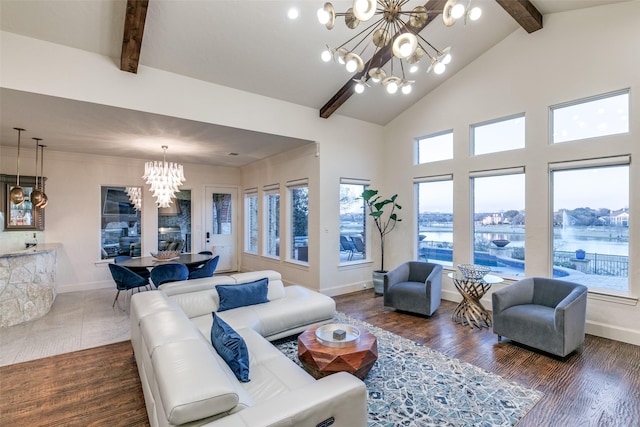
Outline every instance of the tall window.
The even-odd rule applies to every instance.
[[[453,130],[448,130],[450,131],[441,132],[416,139],[417,153],[417,163],[419,164],[443,160],[452,159],[453,157]]]
[[[559,143],[609,135],[629,133],[629,91],[625,90],[551,107],[552,143]]]
[[[478,155],[517,149],[525,148],[525,118],[523,114],[518,115],[482,123],[471,126],[471,139],[474,155]]]
[[[523,276],[525,263],[525,174],[520,168],[512,170],[505,170],[503,175],[497,175],[495,171],[491,171],[491,176],[484,173],[472,174],[473,213],[474,263],[491,267],[492,271],[508,276]]]
[[[583,284],[589,287],[615,290],[624,292],[628,291],[629,229],[629,164],[598,166],[567,169],[571,164],[552,165],[553,209],[553,251],[554,277]]]
[[[290,213],[290,246],[289,255],[290,259],[308,263],[308,213],[309,209],[308,202],[308,187],[307,183],[289,187]]]
[[[367,188],[367,183],[352,180],[342,179],[340,186],[340,263],[345,262],[366,259],[366,231],[365,227],[366,221],[366,206],[362,197],[362,193]]]
[[[279,257],[280,251],[280,196],[278,187],[271,189],[265,190],[264,201],[264,227],[265,233],[264,250],[265,256],[275,257]]]
[[[416,182],[417,205],[418,209],[417,215],[418,255],[418,260],[431,262],[449,266],[453,265],[453,181],[449,175],[448,179],[437,178],[432,181]]]
[[[123,187],[101,186],[101,203],[100,207],[101,217],[101,259],[108,259],[123,255],[130,256],[141,256],[141,187]]]
[[[191,252],[191,190],[181,190],[174,194],[176,196],[168,208],[158,208],[158,250],[180,250],[187,253]]]
[[[253,191],[245,193],[245,243],[244,247],[246,252],[251,253],[258,253],[258,197],[257,192]]]

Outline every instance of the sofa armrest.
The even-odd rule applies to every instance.
[[[533,293],[534,285],[533,278],[525,278],[505,287],[495,291],[492,294],[492,307],[493,315],[499,314],[508,308],[516,305],[527,304],[531,304],[533,300]]]
[[[442,266],[438,264],[434,266],[432,270],[425,280],[425,284],[427,285],[427,290],[430,285],[434,288],[438,289],[439,287],[441,290],[442,276]]]
[[[281,426],[314,427],[325,424],[334,427],[365,427],[367,422],[367,393],[365,384],[354,376],[343,371],[323,378],[291,391],[281,394],[218,420],[213,421],[205,426],[246,427]],[[335,420],[331,425],[330,419]]]
[[[404,263],[387,272],[384,276],[384,291],[386,292],[387,288],[397,283],[404,282],[408,281],[409,273],[409,265],[406,263]]]

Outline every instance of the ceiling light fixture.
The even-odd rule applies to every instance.
[[[125,190],[128,196],[131,203],[136,211],[141,211],[142,195],[142,191],[140,187],[126,187]]]
[[[150,185],[150,190],[156,199],[156,203],[159,208],[166,208],[170,206],[175,196],[175,193],[179,191],[179,187],[185,180],[183,170],[183,166],[179,164],[171,162],[171,163],[166,162],[166,151],[168,147],[169,146],[162,146],[164,153],[162,162],[156,161],[150,161],[145,163],[145,172],[142,178],[145,179],[147,184]]]
[[[41,201],[38,206],[38,207],[43,209],[47,206],[48,202],[48,197],[44,191],[44,176],[43,172],[44,158],[44,151],[45,145],[38,144],[40,151],[40,189],[42,192],[42,197]]]
[[[13,128],[18,131],[17,159],[16,180],[16,186],[13,187],[10,192],[10,200],[15,206],[19,206],[23,204],[25,200],[25,196],[24,191],[20,186],[20,169],[19,171],[20,163],[20,140],[21,132],[26,130],[24,128]]]
[[[42,138],[35,138],[31,138],[36,141],[35,152],[36,150],[35,167],[36,172],[35,175],[35,187],[31,193],[30,198],[33,205],[38,208],[42,208],[46,205],[48,201],[47,197],[43,191],[40,187],[43,187],[43,177],[40,178],[40,186],[39,185],[38,174],[39,164],[38,160],[39,158],[38,151],[39,153],[40,142]]]
[[[345,24],[349,29],[356,29],[361,22],[367,21],[377,15],[379,18],[345,42],[336,48],[327,47],[321,54],[322,61],[329,62],[332,58],[345,67],[351,73],[361,73],[354,78],[354,89],[356,93],[364,92],[368,80],[382,84],[389,93],[396,93],[400,87],[402,93],[409,94],[414,81],[406,78],[405,67],[412,73],[418,72],[419,62],[425,55],[429,62],[427,73],[432,71],[436,74],[442,74],[451,60],[450,47],[441,50],[435,47],[418,33],[427,25],[429,11],[422,5],[409,9],[405,8],[410,0],[353,0],[353,6],[343,13],[336,13],[333,4],[328,2],[316,12],[320,23],[330,30],[335,26],[336,17],[344,16]],[[470,0],[447,0],[442,12],[445,25],[451,26],[460,18],[475,20],[481,16],[481,11],[478,7],[470,8]],[[384,62],[374,64],[373,57],[380,50],[386,47],[391,49],[390,71],[384,71]],[[365,64],[362,58],[366,50],[373,45],[372,59]],[[394,75],[394,61],[399,63],[399,75]]]

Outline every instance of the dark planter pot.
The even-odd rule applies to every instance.
[[[575,251],[575,255],[576,259],[582,260],[586,258],[585,257],[586,254],[584,250],[583,250],[580,249]]]
[[[375,294],[379,295],[383,295],[384,291],[384,276],[385,276],[387,272],[385,271],[374,271],[373,274],[373,283]]]

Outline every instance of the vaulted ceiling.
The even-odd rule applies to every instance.
[[[319,55],[326,45],[337,46],[353,35],[340,20],[331,32],[317,22],[316,11],[325,0],[242,1],[238,0],[209,0],[195,1],[155,0],[138,1],[116,0],[0,0],[0,26],[2,30],[91,52],[113,58],[125,72],[134,72],[138,66],[151,67],[320,110],[328,105],[338,114],[378,124],[385,125],[443,82],[521,26],[535,25],[535,9],[543,15],[610,3],[614,0],[471,0],[482,7],[483,15],[479,21],[446,27],[438,15],[420,34],[438,47],[450,46],[454,60],[443,75],[427,74],[422,70],[410,95],[389,95],[380,87],[371,87],[362,95],[353,95],[343,87],[353,77],[336,64],[320,62]],[[121,129],[123,122],[131,132],[139,132],[141,138],[153,137],[161,118],[147,113],[129,111],[0,88],[1,121],[0,145],[15,146],[15,125],[26,126],[24,116],[27,111],[31,122],[41,117],[42,135],[53,149],[61,151],[87,151],[125,156],[138,156],[111,129]],[[210,156],[187,156],[179,161],[214,164],[238,166],[308,142],[274,135],[267,135],[173,118],[171,124],[175,134],[191,138],[198,147]],[[255,151],[254,157],[233,159],[227,154],[241,150]],[[352,1],[334,1],[335,9],[342,12],[351,6]],[[298,8],[301,16],[295,20],[287,19],[287,10],[293,6]],[[442,0],[431,0],[425,4],[438,10]],[[335,94],[343,97],[338,104],[329,104]],[[260,151],[252,144],[262,140]],[[99,140],[100,144],[80,143]],[[417,6],[426,0],[415,0]],[[72,121],[81,125],[67,126]]]

